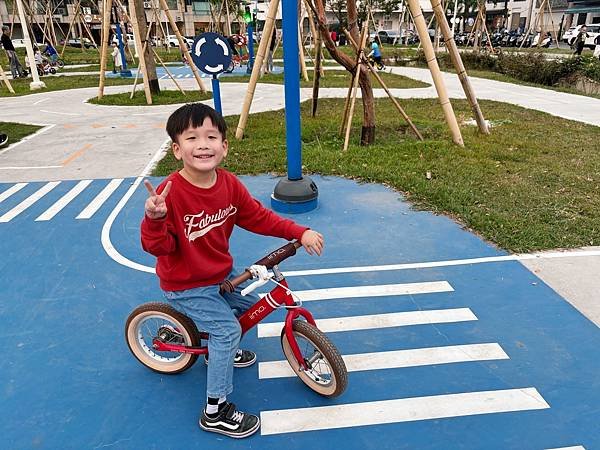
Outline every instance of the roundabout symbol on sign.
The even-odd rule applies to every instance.
[[[192,48],[192,58],[195,65],[204,73],[214,76],[226,70],[232,62],[232,51],[225,37],[216,33],[208,32],[200,35],[195,39]]]

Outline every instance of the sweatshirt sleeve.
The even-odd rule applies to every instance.
[[[177,241],[175,235],[169,229],[168,220],[168,216],[163,219],[155,220],[145,216],[141,225],[141,238],[142,248],[147,252],[155,256],[165,256],[175,251],[177,247]]]
[[[238,196],[238,210],[236,224],[247,230],[258,234],[283,238],[287,240],[301,239],[302,235],[308,228],[297,224],[291,220],[281,217],[272,211],[264,207],[260,202],[253,198],[243,184],[236,177]]]

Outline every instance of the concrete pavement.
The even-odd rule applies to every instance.
[[[66,91],[44,92],[2,100],[0,120],[44,125],[44,129],[24,141],[0,150],[0,179],[4,182],[39,181],[139,176],[149,169],[148,164],[154,154],[168,140],[163,127],[167,118],[177,105],[142,107],[108,107],[89,104],[86,100],[98,94],[96,87]],[[526,266],[562,295],[584,314],[600,326],[600,308],[596,294],[600,289],[600,277],[594,277],[600,267],[600,252],[592,249],[566,257],[568,253],[559,258],[545,257],[543,253],[533,260],[522,261]],[[556,116],[600,126],[600,99],[482,79],[470,78],[478,98],[505,102],[549,113]],[[251,113],[284,108],[283,86],[262,84],[256,91]],[[223,83],[221,87],[222,101],[225,115],[239,114],[246,89],[245,84]],[[437,94],[433,86],[428,88],[391,90],[399,98],[436,98]],[[392,72],[433,84],[428,69],[401,67],[393,67]],[[444,73],[444,80],[451,98],[465,98],[456,74]],[[344,88],[321,89],[321,97],[344,97],[348,91]],[[116,86],[106,88],[105,93],[129,92],[132,86]],[[180,84],[186,89],[197,89],[194,79],[180,79]],[[310,99],[310,89],[302,89],[301,100]],[[175,88],[170,80],[161,80],[162,88]],[[387,96],[382,89],[374,89],[375,97]],[[210,90],[210,83],[205,83],[206,88]]]

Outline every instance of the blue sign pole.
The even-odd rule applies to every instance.
[[[221,97],[220,92],[220,83],[216,75],[213,75],[212,81],[212,85],[213,97],[214,107],[217,112],[222,115]]]
[[[132,76],[131,71],[127,69],[127,64],[125,55],[123,42],[121,28],[119,22],[116,25],[116,32],[118,41],[119,51],[121,55],[122,64],[122,68],[120,74],[123,76],[129,77]]]
[[[298,29],[297,0],[282,0],[283,49],[284,53],[284,82],[287,159],[288,178],[279,181],[271,198],[271,204],[274,209],[281,212],[296,213],[307,212],[317,207],[318,188],[309,177],[302,177],[300,99]]]
[[[247,67],[247,73],[251,73],[252,71],[254,60],[254,54],[253,41],[254,43],[253,34],[253,23],[251,22],[247,24],[248,42],[248,46],[247,44],[249,55],[249,59]]]

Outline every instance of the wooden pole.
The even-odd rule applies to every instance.
[[[159,55],[154,48],[150,48],[159,62],[165,70],[168,75],[182,94],[185,96],[186,92],[183,90],[174,77],[168,69]]]
[[[316,52],[315,55],[315,64],[313,74],[312,108],[311,113],[312,117],[315,117],[316,115],[319,93],[319,89],[322,67],[322,53],[321,49],[322,45],[321,36],[318,32],[315,37],[314,43]]]
[[[344,152],[348,149],[350,133],[356,98],[358,85],[358,81],[360,76],[362,55],[363,55],[363,50],[366,44],[366,40],[368,36],[368,19],[364,21],[360,37],[361,45],[357,52],[356,67],[352,85],[352,96],[349,109],[347,120],[343,150]]]
[[[462,136],[451,104],[445,86],[428,33],[422,11],[418,0],[407,0],[413,17],[425,55],[444,114],[447,123],[451,131],[453,142],[460,146],[464,146]]]
[[[444,38],[445,45],[456,71],[464,92],[472,110],[481,133],[485,134],[489,134],[490,132],[479,105],[465,68],[449,25],[447,22],[443,8],[441,4],[441,0],[431,0],[432,7]]]
[[[134,42],[139,56],[138,61],[138,72],[142,72],[145,95],[148,106],[153,103],[152,94],[150,87],[149,77],[144,56],[146,50],[143,46],[147,46],[147,39],[142,46],[142,37],[140,31],[135,5],[132,4],[134,0],[129,4],[130,8],[129,13],[131,19],[130,22],[132,24],[134,35]],[[150,29],[148,27],[147,34]],[[144,16],[143,20],[146,20]]]
[[[228,0],[223,0],[225,4],[226,14],[226,30],[227,36],[231,36],[231,26],[229,10],[228,5]]]
[[[15,92],[11,84],[2,67],[0,65],[0,77],[2,80],[6,85],[9,91],[14,94]]]
[[[110,13],[112,6],[112,0],[103,0],[103,13],[102,32],[101,36],[102,40],[101,46],[100,65],[99,90],[98,95],[98,99],[102,98],[104,93],[105,77],[107,53],[108,40],[110,24]]]
[[[386,86],[383,80],[377,71],[369,61],[367,57],[363,53],[362,59],[363,63],[365,63],[371,72],[375,77],[385,91],[396,108],[409,125],[418,138],[422,141],[424,140],[422,136],[409,117]],[[343,30],[347,37],[349,41],[358,52],[357,45],[350,33],[345,29]]]
[[[185,54],[186,60],[190,62],[190,67],[192,71],[201,92],[206,93],[206,89],[202,81],[198,70],[193,62],[190,54],[187,48],[187,44],[184,42],[175,22],[170,13],[168,7],[166,0],[160,0],[161,7],[164,11],[167,18],[173,30],[177,37],[181,51]]]
[[[538,14],[539,18],[539,28],[540,26],[539,36],[537,44],[538,49],[541,45],[541,44],[545,30],[544,17],[544,13],[546,2],[546,0],[542,0]]]
[[[550,19],[552,27],[552,30],[554,34],[555,43],[557,48],[559,48],[559,43],[558,38],[553,19],[553,14],[551,4],[548,0],[547,2],[547,6],[548,5]]]
[[[79,8],[80,2],[80,0],[78,0],[74,8],[74,13],[73,18],[70,23],[69,26],[67,33],[64,39],[64,43],[60,55],[61,59],[63,57],[66,46],[74,23],[77,16],[77,12]],[[103,11],[103,18],[106,18],[106,13],[105,15]],[[110,21],[110,12],[108,16],[108,21]],[[103,0],[106,7],[106,4],[107,0]],[[103,31],[104,29],[104,19],[103,21]],[[111,5],[112,5],[112,0],[110,1]]]
[[[298,27],[298,32],[299,52],[299,56],[300,66],[303,78],[305,81],[309,81],[309,80],[305,59],[305,48],[302,43],[301,26],[299,22]]]
[[[260,42],[259,46],[253,67],[244,102],[242,108],[235,136],[239,140],[243,138],[246,125],[256,86],[258,80],[260,75],[262,65],[268,46],[269,38],[265,39],[263,38]],[[277,12],[279,5],[279,0],[271,0],[267,14],[263,31],[263,36],[271,36],[275,22]]]

